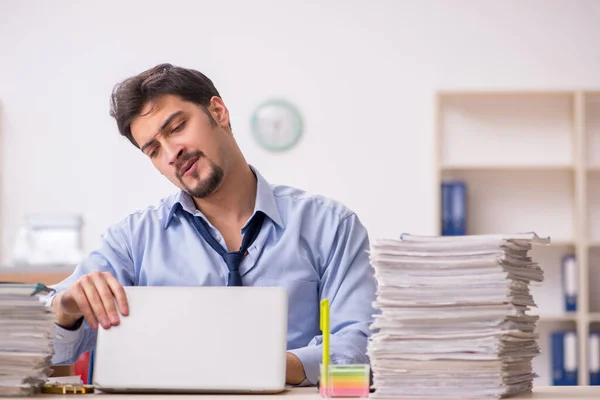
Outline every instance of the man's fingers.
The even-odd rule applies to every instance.
[[[99,295],[100,299],[102,303],[108,319],[111,325],[119,325],[119,318],[115,304],[115,297],[108,284],[106,280],[106,275],[102,273],[95,273],[91,274],[93,282]]]
[[[60,295],[60,309],[64,316],[61,320],[65,320],[72,321],[68,318],[78,318],[81,314],[87,321],[91,328],[97,329],[99,322],[105,329],[109,329],[113,325],[118,325],[120,321],[117,305],[122,315],[128,315],[129,311],[125,291],[122,286],[114,276],[108,272],[103,272],[95,271],[91,273],[83,276],[68,289],[64,294]],[[117,302],[115,305],[115,298]]]
[[[105,311],[104,305],[100,297],[95,285],[94,281],[91,277],[87,276],[83,276],[81,279],[81,285],[93,312],[96,318],[101,325],[106,329],[110,328],[110,323],[107,315]]]
[[[121,314],[125,316],[129,314],[129,308],[127,299],[125,291],[123,287],[117,279],[110,273],[105,273],[106,281],[111,290],[115,297]]]
[[[81,313],[88,323],[92,329],[97,329],[98,323],[97,319],[91,307],[83,289],[79,284],[72,292],[71,297],[78,307]]]

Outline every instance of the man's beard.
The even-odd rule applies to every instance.
[[[191,177],[197,181],[197,185],[193,187],[188,186],[183,180],[182,178],[180,169],[186,162],[197,157],[198,161],[197,162],[206,157],[203,152],[198,150],[192,153],[187,154],[183,156],[178,164],[177,173],[177,177],[184,188],[184,191],[194,198],[202,199],[214,193],[220,185],[224,176],[223,168],[216,164],[211,160],[207,159],[210,167],[210,171],[208,177],[202,180],[199,175],[199,172],[196,170],[192,172]]]

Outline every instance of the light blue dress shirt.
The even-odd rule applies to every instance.
[[[322,338],[319,327],[319,306],[321,298],[329,298],[331,310],[331,363],[367,363],[366,348],[373,316],[372,304],[375,299],[376,284],[368,254],[369,242],[366,230],[354,213],[337,202],[290,187],[270,184],[253,168],[257,181],[257,193],[254,212],[263,211],[266,217],[259,235],[250,248],[240,267],[243,286],[281,286],[287,288],[289,299],[289,312],[287,348],[301,360],[309,383],[316,384],[318,380]],[[72,275],[54,287],[59,292],[65,289],[83,275],[95,270],[111,272],[123,286],[227,286],[228,269],[223,259],[200,235],[185,213],[207,219],[196,207],[191,197],[182,191],[161,201],[159,205],[133,214],[109,228],[102,238],[101,246],[76,267]],[[54,364],[73,364],[81,353],[95,348],[96,332],[84,322],[77,330],[67,330],[57,326],[52,335],[55,347]],[[222,235],[207,220],[212,234],[226,248]],[[46,301],[50,304],[54,296],[47,296]]]

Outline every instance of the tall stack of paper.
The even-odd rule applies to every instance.
[[[30,395],[36,392],[47,378],[53,353],[50,336],[53,326],[54,316],[51,310],[41,303],[36,294],[41,288],[37,285],[0,284],[0,396],[11,396]]]
[[[378,290],[375,308],[379,310],[372,328],[374,332],[368,346],[373,371],[375,392],[373,398],[500,398],[531,391],[535,374],[532,370],[532,360],[539,352],[535,329],[538,317],[526,314],[535,304],[529,289],[529,283],[543,281],[543,271],[529,255],[533,242],[549,244],[549,239],[541,239],[533,233],[509,236],[493,235],[481,235],[446,237],[428,237],[403,235],[402,240],[381,240],[374,243],[371,249],[371,260],[378,283]]]

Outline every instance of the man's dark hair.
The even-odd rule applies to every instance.
[[[170,94],[178,96],[182,99],[200,105],[214,122],[207,108],[211,98],[215,96],[220,97],[219,93],[210,79],[200,72],[192,69],[188,69],[168,64],[160,64],[135,76],[128,78],[114,87],[111,97],[110,114],[116,121],[120,134],[124,136],[134,145],[139,148],[131,133],[131,122],[140,115],[145,105],[161,96]]]

